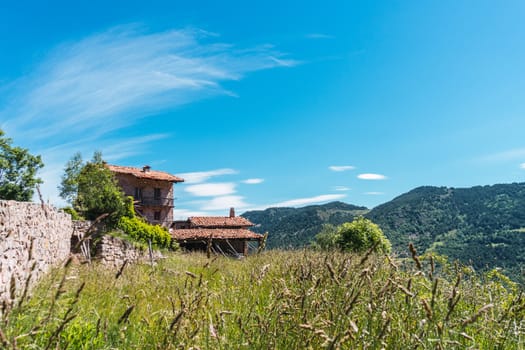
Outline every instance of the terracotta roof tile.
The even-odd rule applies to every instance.
[[[174,239],[179,240],[207,240],[211,236],[215,239],[259,239],[263,237],[262,235],[253,232],[246,229],[214,229],[196,228],[194,229],[178,229],[172,230],[171,234]]]
[[[178,182],[182,182],[185,180],[181,178],[162,171],[150,170],[146,172],[143,169],[139,168],[123,166],[111,165],[107,164],[108,169],[115,173],[126,174],[132,175],[137,178],[145,179],[160,180],[174,182],[174,183]]]
[[[192,226],[203,227],[249,227],[255,225],[247,219],[239,216],[233,217],[190,217],[189,220]]]

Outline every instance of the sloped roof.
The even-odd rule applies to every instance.
[[[236,216],[233,217],[191,217],[187,220],[189,220],[192,226],[203,227],[247,227],[254,226],[254,224],[244,217]]]
[[[223,229],[221,228],[217,229],[196,228],[192,229],[178,229],[172,230],[171,234],[174,239],[179,240],[206,240],[210,238],[210,235],[214,239],[259,239],[263,237],[262,235],[253,232],[246,229]]]
[[[184,182],[184,179],[170,174],[166,172],[151,170],[145,171],[141,168],[137,168],[133,167],[112,165],[106,164],[108,169],[115,173],[126,174],[131,175],[137,178],[144,179],[158,180],[165,181],[169,181],[174,183],[179,182]]]

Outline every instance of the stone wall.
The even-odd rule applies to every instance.
[[[105,235],[104,234],[97,243],[95,249],[95,258],[103,264],[107,265],[120,267],[126,260],[128,263],[141,262],[145,263],[150,261],[149,250],[147,249],[141,249],[136,247],[131,243],[116,237]],[[153,260],[155,261],[162,258],[162,254],[158,251],[153,250]]]
[[[15,282],[17,294],[23,291],[27,278],[31,274],[30,280],[32,285],[54,266],[56,266],[65,260],[70,255],[70,240],[73,228],[70,215],[56,209],[50,206],[32,203],[0,200],[0,301],[9,299],[11,280]]]

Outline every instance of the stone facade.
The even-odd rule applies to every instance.
[[[141,249],[136,247],[132,244],[119,238],[106,235],[101,237],[100,241],[97,242],[95,249],[95,258],[103,264],[118,267],[122,266],[126,260],[129,263],[141,262],[145,263],[150,261],[150,258],[148,249]],[[155,261],[162,258],[162,254],[158,251],[153,250],[153,260]]]
[[[17,294],[21,293],[24,288],[27,278],[31,273],[31,285],[36,282],[53,267],[58,265],[70,255],[70,241],[73,230],[71,216],[50,206],[32,203],[0,200],[0,302],[10,297],[9,291],[12,278],[15,283]]]
[[[133,196],[136,202],[136,208],[137,214],[141,215],[149,222],[153,224],[158,224],[167,227],[173,222],[174,192],[173,184],[167,181],[148,179],[139,179],[132,175],[128,174],[117,173],[115,176],[124,193],[129,196]]]

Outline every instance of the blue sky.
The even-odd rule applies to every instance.
[[[240,211],[271,206],[299,206],[336,200],[373,207],[420,185],[461,187],[525,181],[525,44],[524,3],[520,1],[266,1],[255,4],[245,1],[134,1],[44,2],[26,1],[0,5],[0,127],[21,146],[43,156],[46,166],[42,172],[44,198],[61,206],[56,189],[65,162],[78,150],[87,158],[98,149],[110,163],[134,166],[150,165],[154,168],[186,177],[187,183],[175,185],[178,218],[198,214],[225,215],[231,205]]]

